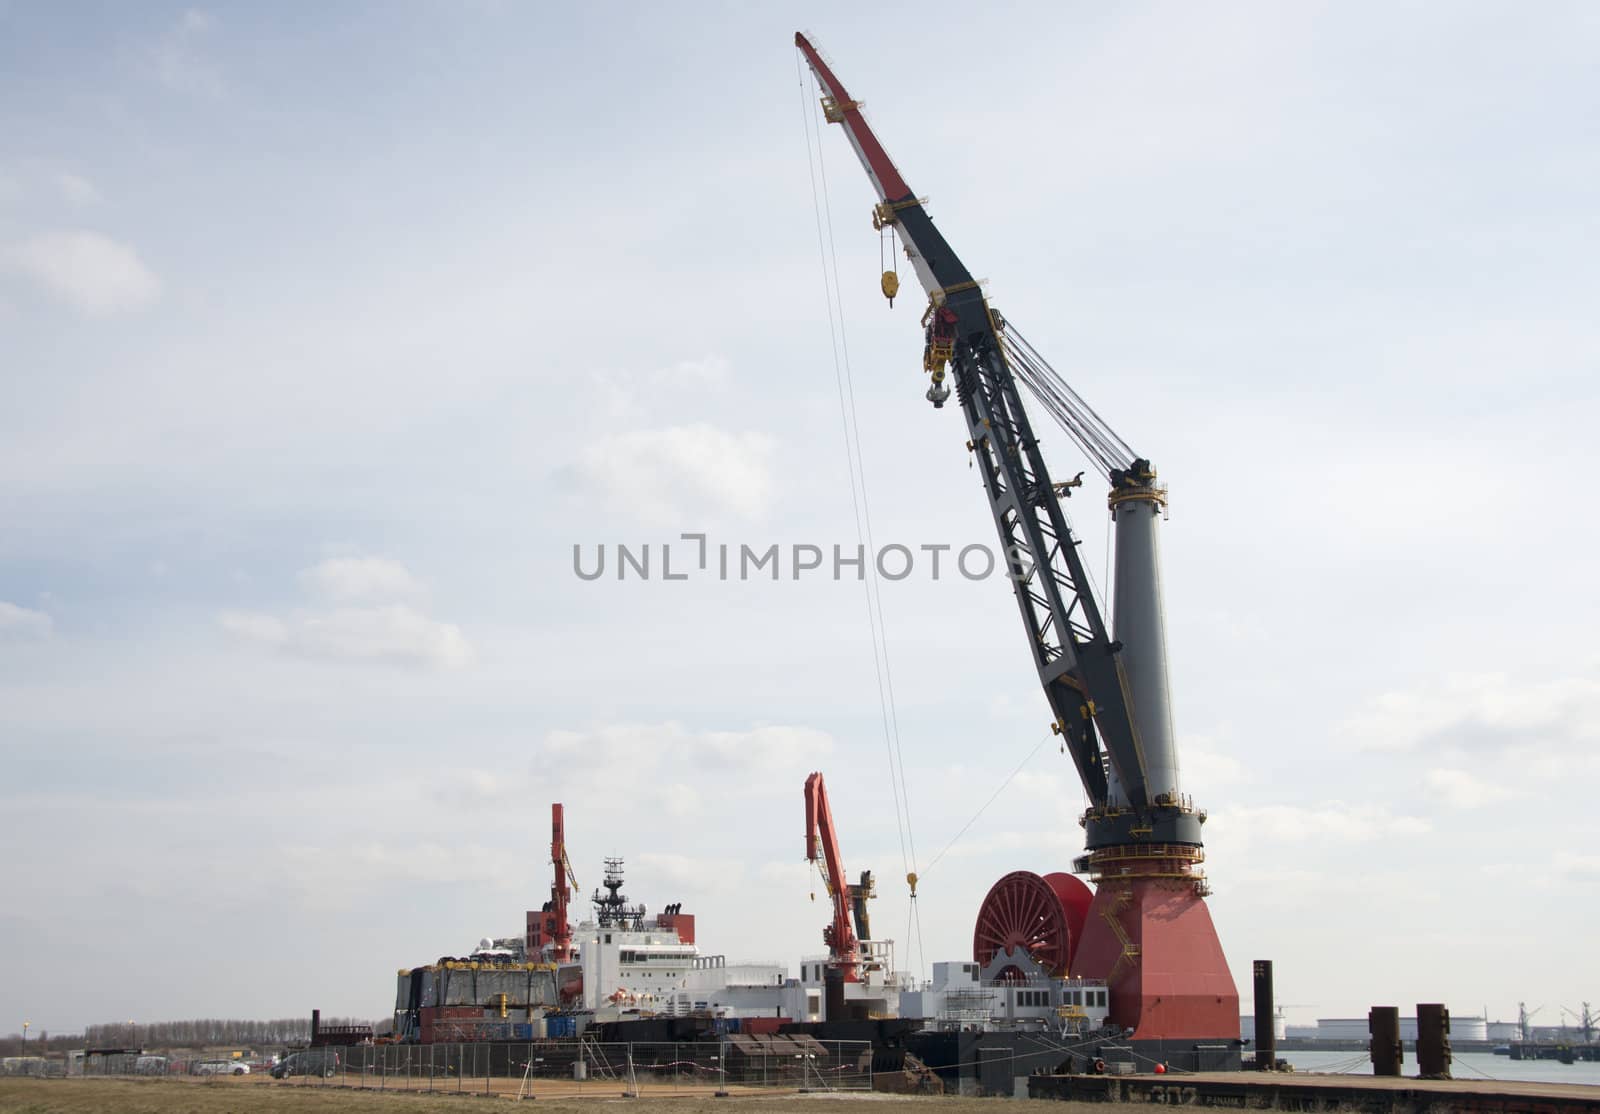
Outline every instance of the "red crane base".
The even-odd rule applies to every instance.
[[[1134,1031],[1130,1040],[1238,1040],[1240,1033],[1239,997],[1208,910],[1193,882],[1173,879],[1105,879],[1097,888],[1072,965],[1073,975],[1108,980],[1112,1021]]]

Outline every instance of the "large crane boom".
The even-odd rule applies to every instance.
[[[824,939],[829,949],[831,963],[843,969],[846,981],[858,981],[861,954],[859,940],[851,924],[852,912],[857,904],[856,895],[848,881],[822,773],[814,772],[808,776],[804,787],[806,811],[806,859],[820,868],[832,905],[832,921],[824,931]],[[867,893],[863,891],[861,903],[864,923],[864,899]],[[870,885],[870,875],[863,874],[863,882]]]
[[[1178,1045],[1238,1040],[1238,994],[1206,906],[1201,826],[1205,818],[1182,793],[1170,709],[1158,537],[1168,498],[1149,460],[1135,453],[991,305],[886,153],[848,92],[805,35],[794,38],[819,85],[824,118],[842,126],[878,197],[872,226],[899,239],[926,294],[923,368],[931,378],[925,396],[936,408],[948,401],[947,366],[1012,580],[1013,591],[1052,718],[1090,801],[1083,818],[1086,852],[1074,865],[1099,885],[1070,954],[1073,973],[1109,981],[1112,1017],[1145,1054],[1165,1059]],[[1025,388],[1069,435],[1110,484],[1109,504],[1117,536],[1115,632],[1109,631],[1061,502],[1083,481],[1053,482],[1020,393]],[[893,304],[899,278],[886,273],[881,287]]]
[[[1113,826],[1129,829],[1151,821],[1156,796],[1175,792],[1176,786],[1150,786],[1150,762],[1134,711],[1120,643],[1111,639],[1059,499],[1072,488],[1052,482],[1008,359],[1004,319],[991,309],[972,275],[943,237],[866,122],[861,109],[803,33],[795,37],[822,90],[825,118],[841,124],[880,198],[874,222],[892,225],[930,301],[924,362],[933,379],[927,397],[941,405],[945,362],[953,365],[956,392],[969,433],[968,449],[977,456],[995,525],[1010,566],[1016,598],[1043,689],[1089,799],[1099,809],[1128,805],[1140,820]],[[1144,459],[1114,460],[1121,486],[1154,494],[1154,471]],[[1168,816],[1164,836],[1199,841],[1198,826]],[[1118,838],[1116,832],[1096,831],[1089,845]]]

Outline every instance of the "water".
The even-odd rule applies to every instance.
[[[1458,1080],[1485,1079],[1584,1084],[1600,1086],[1600,1062],[1579,1062],[1568,1065],[1553,1061],[1529,1060],[1519,1061],[1485,1052],[1455,1052],[1452,1061],[1452,1076]],[[1351,1074],[1370,1075],[1372,1070],[1367,1053],[1336,1051],[1280,1051],[1277,1055],[1300,1071],[1325,1072],[1345,1072]],[[1416,1070],[1415,1056],[1408,1046],[1402,1073],[1414,1074]]]

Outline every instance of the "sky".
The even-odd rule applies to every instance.
[[[821,951],[827,911],[803,855],[803,779],[825,772],[849,869],[877,872],[876,925],[909,970],[967,956],[982,896],[1007,871],[1070,869],[1084,796],[1054,741],[1007,582],[914,571],[878,585],[892,704],[883,701],[863,581],[790,568],[794,545],[853,551],[860,540],[844,431],[855,424],[875,545],[994,545],[958,410],[924,402],[918,296],[883,302],[870,187],[838,129],[823,130],[796,64],[793,31],[810,31],[987,295],[1171,486],[1163,570],[1183,788],[1206,810],[1210,909],[1248,1010],[1251,959],[1275,959],[1278,997],[1294,1022],[1428,1000],[1505,1019],[1525,1000],[1546,1024],[1600,995],[1590,931],[1600,914],[1600,680],[1591,478],[1600,416],[1598,10],[1588,4],[652,5],[346,3],[324,8],[7,2],[0,9],[0,951],[6,970],[0,1031],[201,1016],[389,1015],[395,972],[515,931],[548,894],[548,806],[565,803],[571,860],[585,891],[622,855],[632,900],[696,913],[703,951],[790,964]],[[781,576],[664,575],[662,545],[680,575],[698,546],[782,550]],[[819,156],[850,375],[837,379],[811,174]],[[1107,517],[1092,473],[1068,509],[1103,585]],[[616,579],[615,546],[649,546],[653,576]],[[1043,448],[1058,479],[1089,465],[1052,429]],[[597,580],[575,575],[574,550],[614,560]]]

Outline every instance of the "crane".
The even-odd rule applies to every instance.
[[[580,888],[567,855],[564,834],[564,806],[560,803],[552,803],[550,860],[554,870],[550,900],[544,903],[540,913],[529,913],[529,956],[548,947],[550,959],[560,964],[573,959],[572,927],[568,920],[568,912],[572,891]]]
[[[922,320],[926,399],[939,410],[955,392],[1007,565],[1035,668],[1059,736],[1090,802],[1082,817],[1086,852],[1073,867],[1102,883],[1073,963],[1113,982],[1112,1015],[1142,1039],[1238,1037],[1237,993],[1206,907],[1201,826],[1206,818],[1181,791],[1170,707],[1157,529],[1167,510],[1167,492],[1149,459],[1133,451],[990,302],[887,154],[854,100],[807,36],[797,32],[795,42],[818,84],[824,120],[841,126],[878,196],[871,215],[874,228],[898,239],[929,301]],[[1071,438],[1107,480],[1117,543],[1115,631],[1108,629],[1062,503],[1082,482],[1082,473],[1063,483],[1053,482],[1022,396],[1024,389]],[[883,275],[884,295],[899,293],[898,275]],[[1167,900],[1175,880],[1186,898]]]
[[[925,321],[924,367],[932,378],[926,397],[940,408],[949,395],[946,367],[950,366],[969,435],[968,450],[978,458],[994,521],[1011,568],[1016,597],[1041,683],[1054,715],[1053,730],[1063,738],[1089,799],[1096,806],[1127,805],[1126,817],[1095,816],[1089,847],[1122,842],[1130,828],[1151,821],[1154,837],[1198,845],[1200,821],[1156,797],[1175,797],[1175,760],[1171,756],[1169,717],[1153,698],[1151,713],[1135,719],[1132,695],[1135,651],[1108,631],[1061,503],[1077,481],[1053,483],[1019,392],[1019,384],[1036,386],[1109,478],[1117,504],[1141,502],[1164,508],[1166,496],[1148,459],[1133,453],[993,308],[878,142],[854,101],[802,33],[795,39],[823,89],[824,118],[842,124],[879,196],[873,222],[894,229],[930,301]],[[1119,613],[1134,602],[1119,594]],[[1170,753],[1152,753],[1158,742]]]
[[[853,888],[848,880],[823,776],[820,772],[812,772],[804,785],[806,812],[806,859],[819,868],[832,904],[832,920],[822,933],[830,954],[830,964],[842,969],[846,981],[859,981],[862,957],[860,941],[871,937],[866,901],[875,894],[871,871],[863,871],[858,885]]]

